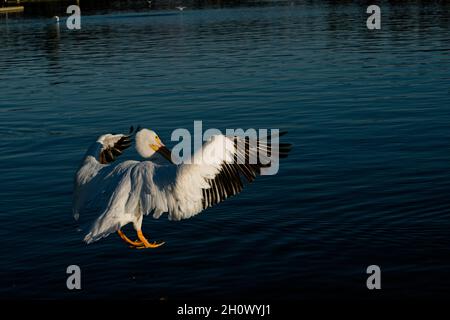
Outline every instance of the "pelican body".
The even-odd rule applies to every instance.
[[[279,144],[274,149],[274,144],[258,142],[254,147],[249,146],[248,139],[242,137],[219,135],[214,136],[192,155],[192,163],[173,164],[170,151],[153,130],[143,129],[135,132],[135,146],[138,154],[147,160],[141,161],[128,160],[120,162],[115,160],[132,144],[133,134],[106,134],[99,137],[88,150],[75,176],[73,208],[74,218],[93,220],[88,233],[84,238],[84,242],[91,243],[115,232],[133,248],[156,248],[164,243],[149,242],[142,232],[142,224],[144,216],[151,214],[157,219],[167,212],[169,220],[187,219],[239,192],[244,188],[243,179],[251,183],[267,164],[260,161],[253,163],[235,163],[234,159],[247,159],[249,155],[263,149],[271,151],[278,150],[280,158],[286,157],[291,148],[291,144]],[[131,222],[137,234],[137,240],[132,241],[120,229]]]

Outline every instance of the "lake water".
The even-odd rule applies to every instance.
[[[163,299],[230,298],[254,299],[363,298],[436,298],[449,297],[450,241],[450,30],[449,4],[382,4],[382,30],[367,31],[365,6],[323,2],[274,7],[142,12],[83,16],[81,31],[68,31],[62,18],[58,28],[50,19],[0,18],[0,233],[3,244],[0,250],[0,298],[78,299],[117,298]],[[88,246],[71,214],[72,178],[86,149],[102,133],[127,131],[130,125],[140,125],[156,130],[169,146],[172,129],[193,127],[193,120],[202,120],[204,128],[277,128],[290,131],[285,140],[295,145],[290,157],[282,163],[279,175],[259,178],[241,194],[189,220],[177,222],[147,218],[142,229],[153,240],[165,240],[167,245],[155,250],[131,250],[115,235]],[[375,292],[366,289],[366,266],[378,264],[382,271],[382,291]],[[73,292],[66,289],[66,268],[73,263],[82,269],[82,291]],[[137,158],[136,151],[130,151],[126,158]]]

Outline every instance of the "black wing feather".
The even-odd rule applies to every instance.
[[[131,138],[131,136],[123,136],[112,146],[104,148],[101,152],[99,156],[99,162],[103,164],[108,164],[114,162],[118,156],[122,154],[124,150],[130,147],[132,143]]]

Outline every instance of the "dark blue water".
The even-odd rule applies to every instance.
[[[81,31],[68,31],[62,19],[59,29],[47,19],[0,18],[0,232],[2,243],[0,251],[0,298],[139,298],[144,299],[247,298],[288,299],[321,298],[412,298],[449,296],[450,282],[450,88],[450,21],[448,4],[421,4],[382,5],[382,30],[367,31],[365,7],[352,4],[339,5],[323,3],[280,7],[152,12],[83,16]],[[194,120],[203,120],[204,128],[278,128],[290,131],[286,138],[296,146],[275,177],[261,177],[239,195],[189,220],[178,222],[146,218],[143,229],[154,240],[165,240],[167,245],[155,250],[131,250],[114,235],[88,246],[82,242],[83,235],[71,215],[72,178],[86,149],[101,133],[125,131],[136,123],[157,131],[169,146],[172,129],[180,128],[192,129]],[[66,289],[66,266],[77,263],[82,269],[82,290],[74,293]],[[382,290],[375,293],[366,290],[366,267],[375,263],[382,269]],[[126,158],[138,158],[133,150]]]

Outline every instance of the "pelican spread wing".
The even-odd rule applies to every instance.
[[[122,153],[131,143],[130,136],[120,135],[104,135],[90,148],[76,176],[75,186],[74,209],[75,216],[96,212],[101,214],[95,221],[84,240],[89,243],[116,231],[126,241],[136,247],[155,247],[160,245],[149,243],[142,234],[141,229],[143,215],[153,214],[153,218],[158,218],[165,212],[170,220],[179,220],[189,218],[241,191],[245,182],[252,182],[261,171],[271,165],[271,157],[277,152],[278,158],[285,158],[290,150],[290,144],[273,144],[271,140],[251,142],[250,138],[219,135],[214,136],[192,155],[191,162],[175,165],[169,162],[163,166],[152,161],[127,161],[115,163],[114,159]],[[142,145],[148,145],[167,158],[167,149],[153,131],[143,129],[136,134],[137,151],[143,156]],[[132,223],[138,234],[139,241],[130,241],[119,229],[128,223]],[[250,159],[256,159],[253,163]]]
[[[266,143],[258,142],[251,144],[248,138],[233,136],[215,135],[194,154],[190,164],[183,164],[178,167],[176,179],[173,184],[171,204],[168,211],[169,219],[176,220],[189,218],[199,213],[205,209],[221,202],[229,197],[237,194],[242,191],[245,182],[253,182],[257,175],[261,174],[261,169],[271,166],[269,155],[260,156],[271,152],[273,157],[274,151],[270,142]],[[285,158],[290,150],[290,144],[278,144],[278,158]],[[252,155],[256,161],[250,162]]]
[[[99,137],[95,143],[89,148],[75,177],[74,196],[73,207],[74,217],[78,220],[81,214],[95,213],[99,214],[97,210],[104,210],[118,187],[117,183],[125,173],[124,167],[128,166],[133,161],[128,161],[115,166],[110,166],[131,144],[131,137],[123,134],[106,134]]]

